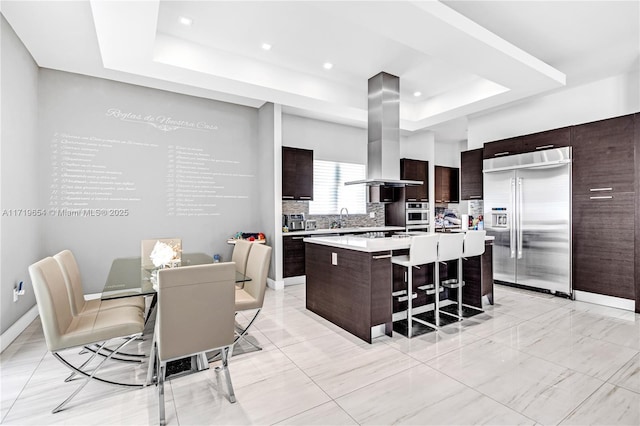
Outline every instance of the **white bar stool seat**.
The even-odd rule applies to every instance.
[[[431,235],[417,236],[412,237],[408,255],[398,255],[391,258],[392,263],[407,268],[407,316],[408,326],[407,337],[412,338],[412,321],[415,320],[426,325],[433,326],[433,325],[419,319],[413,317],[412,309],[413,287],[412,277],[413,273],[412,268],[431,263],[437,262],[438,252],[438,243],[440,236],[436,234]]]
[[[463,245],[465,234],[463,233],[444,233],[440,236],[438,248],[438,263],[444,263],[453,260],[458,260],[460,266],[463,255]],[[439,296],[440,284],[439,267],[437,267],[435,276],[436,292],[436,313],[439,313]],[[437,326],[440,327],[440,320],[439,315],[436,315],[435,320]],[[458,275],[458,282],[461,282],[461,277]],[[451,283],[445,286],[450,287]]]

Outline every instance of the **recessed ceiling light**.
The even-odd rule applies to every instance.
[[[323,65],[324,69],[330,70],[331,68],[332,70],[333,64],[329,62],[325,62]]]
[[[184,16],[180,16],[178,20],[180,24],[187,26],[191,26],[193,22],[194,21],[190,18]]]
[[[271,50],[272,46],[271,44],[267,43],[263,43],[262,45],[262,49],[267,51]]]
[[[423,94],[419,91],[417,91],[412,94],[416,97],[419,97]]]

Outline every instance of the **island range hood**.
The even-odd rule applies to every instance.
[[[423,181],[405,180],[399,179],[399,169],[400,165],[399,144],[400,131],[399,122],[400,102],[399,77],[382,72],[368,79],[368,152],[367,179],[345,182],[345,185],[364,184],[368,186],[384,186],[401,187],[409,185],[421,185]]]

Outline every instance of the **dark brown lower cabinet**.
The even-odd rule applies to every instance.
[[[635,194],[630,192],[606,195],[612,198],[601,198],[588,194],[573,194],[573,288],[577,290],[634,300],[636,297],[634,275],[635,252],[634,247],[634,226]]]
[[[284,266],[283,271],[283,278],[305,275],[305,244],[303,241],[304,236],[283,236],[283,262]]]
[[[325,246],[306,242],[306,308],[371,344],[371,327],[384,324],[386,334],[390,336],[392,332],[392,273],[390,252],[371,253]],[[336,264],[331,264],[334,255]]]

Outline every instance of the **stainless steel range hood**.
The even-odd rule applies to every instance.
[[[370,186],[394,186],[421,185],[423,181],[403,180],[399,179],[400,170],[399,139],[400,134],[399,121],[400,103],[399,78],[390,74],[382,72],[368,79],[368,152],[367,179],[347,182],[344,185],[363,184]]]

